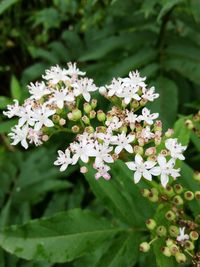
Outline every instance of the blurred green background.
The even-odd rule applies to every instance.
[[[7,104],[11,103],[13,98],[17,99],[22,103],[28,94],[27,84],[32,81],[40,80],[45,69],[57,63],[64,67],[68,61],[78,62],[78,67],[87,73],[99,85],[109,82],[114,77],[127,75],[129,71],[138,69],[142,75],[147,76],[147,83],[155,86],[161,97],[150,106],[152,111],[159,112],[164,124],[164,129],[173,126],[178,117],[196,112],[200,107],[200,0],[194,0],[103,0],[40,0],[0,0],[0,110],[5,109]],[[66,172],[61,174],[52,164],[56,156],[56,149],[67,145],[73,136],[55,136],[46,146],[28,151],[10,146],[9,141],[6,134],[10,131],[10,127],[16,123],[15,119],[7,120],[1,113],[0,118],[0,171],[1,175],[0,184],[0,227],[12,224],[19,224],[27,221],[31,218],[37,218],[75,207],[88,207],[101,214],[108,214],[104,208],[92,194],[87,183],[79,173],[77,167],[72,167]],[[0,267],[15,267],[86,266],[83,259],[71,264],[56,264],[28,262],[9,255],[0,250]],[[190,159],[193,165],[197,164],[191,150]],[[137,266],[142,266],[143,256]]]

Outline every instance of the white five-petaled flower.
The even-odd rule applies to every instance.
[[[7,135],[14,141],[10,144],[14,145],[18,145],[16,144],[21,143],[21,144],[26,150],[28,147],[27,139],[28,131],[28,125],[24,125],[21,129],[19,126],[20,125],[17,125],[10,129],[13,131]]]
[[[108,127],[107,131],[110,132],[111,132],[120,128],[123,124],[117,116],[113,116],[111,120],[107,120],[105,123],[107,127],[108,125]]]
[[[94,83],[93,80],[94,79],[82,78],[81,79],[77,81],[77,82],[73,84],[74,90],[75,97],[76,96],[82,95],[84,99],[88,102],[90,101],[91,97],[90,92],[96,91],[98,89]]]
[[[137,183],[139,182],[142,177],[150,181],[152,180],[152,175],[151,171],[152,169],[156,164],[156,162],[154,161],[149,161],[151,160],[144,161],[140,154],[136,154],[135,159],[135,161],[131,162],[126,162],[126,164],[130,170],[136,171],[134,173],[134,182]]]
[[[160,155],[157,157],[157,161],[159,165],[159,166],[154,167],[151,171],[154,176],[161,176],[161,183],[164,188],[165,188],[169,180],[169,176],[173,177],[175,179],[180,176],[180,169],[174,169],[175,163],[175,159],[171,159],[167,162],[166,158],[162,155]]]
[[[27,139],[28,139],[30,144],[34,143],[36,146],[40,146],[42,143],[41,136],[42,138],[42,132],[40,131],[36,131],[32,128],[29,128],[28,131]]]
[[[185,234],[185,227],[181,228],[179,228],[179,235],[178,235],[176,240],[179,242],[181,242],[189,239],[189,235],[187,234]]]
[[[140,77],[140,76],[139,72],[137,70],[134,72],[135,71],[129,72],[129,77],[123,79],[123,83],[131,86],[132,87],[138,87],[136,88],[142,87],[146,87],[146,85],[144,81],[146,80],[146,77],[142,77],[144,78]]]
[[[131,134],[127,135],[125,134],[127,133],[122,132],[122,133],[112,137],[111,142],[112,144],[116,145],[114,152],[117,154],[119,154],[124,148],[127,152],[132,153],[133,153],[133,147],[129,144],[132,143],[134,141],[135,137],[135,136]]]
[[[122,91],[120,95],[119,96],[123,98],[124,98],[124,102],[127,106],[131,101],[132,99],[136,100],[140,100],[141,98],[137,93],[139,89],[139,87],[132,87],[129,85],[125,86],[124,86]]]
[[[130,124],[132,125],[136,123],[135,122],[137,121],[137,115],[133,113],[135,112],[127,110],[126,111],[126,116],[125,121]]]
[[[77,79],[78,75],[83,76],[86,74],[86,73],[79,70],[79,68],[77,68],[76,63],[68,62],[70,63],[67,63],[68,68],[67,71],[67,75],[71,76],[73,79]]]
[[[44,95],[47,95],[51,93],[51,90],[48,88],[46,86],[44,82],[37,82],[34,84],[35,83],[31,83],[28,87],[29,91],[31,95],[30,99],[34,99],[37,100],[41,99]]]
[[[70,79],[68,76],[68,71],[65,69],[60,68],[57,64],[56,66],[52,66],[50,69],[45,71],[46,75],[42,75],[43,79],[47,80],[53,84],[55,85],[56,84],[60,82],[60,81],[64,82]]]
[[[109,163],[113,163],[114,161],[112,157],[109,153],[113,150],[113,147],[109,146],[105,143],[103,144],[99,144],[96,140],[95,145],[95,146],[93,150],[91,150],[91,156],[94,157],[95,157],[95,165],[97,168],[103,164],[104,162]]]
[[[34,130],[39,131],[42,127],[43,125],[47,127],[53,127],[54,125],[54,124],[51,119],[48,118],[53,115],[57,111],[49,109],[47,106],[43,105],[34,110],[34,112],[33,117],[36,122],[35,125]]]
[[[149,101],[153,101],[160,96],[159,95],[158,93],[155,93],[155,87],[150,87],[152,88],[148,89],[144,87],[142,89],[142,98]]]
[[[138,116],[138,120],[139,122],[143,121],[150,125],[154,124],[153,123],[153,120],[157,119],[159,115],[160,114],[156,113],[150,114],[150,110],[146,109],[148,108],[143,108],[142,111],[142,115],[140,115]]]
[[[61,165],[60,170],[61,171],[65,171],[67,169],[68,165],[72,164],[72,160],[70,156],[70,150],[68,149],[67,148],[64,152],[60,150],[58,150],[58,157],[56,161],[55,160],[54,165],[58,165],[57,166]]]
[[[147,127],[143,128],[140,134],[141,139],[142,137],[147,143],[148,141],[149,140],[155,137],[155,134],[151,132],[151,130],[149,126],[145,126]]]
[[[95,179],[100,179],[98,178],[102,177],[106,180],[109,180],[111,177],[109,173],[108,172],[110,169],[111,168],[107,165],[104,164],[100,165],[100,166],[95,169],[97,169],[97,173],[95,175]]]
[[[14,99],[13,102],[14,100],[14,104],[10,105],[7,105],[7,111],[3,111],[3,114],[9,118],[11,118],[15,116],[18,116],[21,109],[21,106],[20,108],[18,100]]]
[[[34,117],[33,119],[34,113],[32,109],[32,107],[29,103],[29,105],[23,106],[21,108],[18,115],[20,118],[18,124],[20,127],[24,125],[26,123],[31,126],[34,126],[35,122],[35,121]]]
[[[94,148],[94,144],[90,142],[85,138],[86,139],[81,138],[83,139],[78,143],[79,142],[75,142],[70,144],[70,148],[73,154],[72,159],[72,164],[74,165],[78,162],[79,158],[85,163],[87,163],[89,161],[89,157],[92,156],[93,148]]]
[[[114,95],[119,96],[120,96],[120,95],[122,92],[123,87],[122,83],[122,79],[119,78],[117,79],[114,78],[111,83],[111,84],[106,86],[106,87],[108,90],[108,96],[110,96],[110,97]]]
[[[56,104],[58,108],[62,109],[64,107],[64,103],[67,102],[73,102],[74,100],[74,96],[71,92],[69,95],[67,89],[61,88],[63,89],[59,90],[58,89],[53,91],[53,94],[49,101],[49,103],[54,103]]]
[[[179,143],[178,142],[176,138],[174,138],[176,139],[170,138],[166,140],[165,143],[166,148],[169,150],[172,158],[177,159],[184,160],[185,158],[182,153],[186,150],[187,147],[185,146],[183,146]]]

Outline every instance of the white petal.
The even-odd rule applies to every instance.
[[[136,164],[133,162],[126,162],[127,167],[131,170],[136,170]]]
[[[144,164],[147,169],[149,169],[153,168],[156,164],[156,162],[151,160],[149,160],[144,163]]]
[[[134,182],[137,183],[139,182],[142,176],[143,175],[139,172],[137,170],[134,174]]]
[[[161,168],[159,167],[155,167],[150,170],[151,174],[155,176],[159,176],[161,173]]]
[[[136,154],[135,158],[135,162],[138,164],[141,164],[143,162],[143,158],[140,156],[142,155]]]
[[[130,153],[133,153],[133,149],[131,145],[129,144],[128,143],[125,147],[125,150]]]
[[[123,147],[121,146],[117,146],[115,149],[115,153],[118,154],[122,151]]]
[[[68,164],[66,163],[64,164],[60,167],[60,171],[62,172],[66,170],[68,166]]]
[[[50,119],[46,119],[44,123],[45,126],[48,127],[53,127],[54,125],[54,124]]]
[[[157,160],[160,166],[165,166],[166,164],[166,159],[163,155],[159,155],[157,158]]]
[[[143,172],[143,177],[148,180],[151,181],[152,180],[152,176],[150,172],[146,170]]]
[[[161,183],[164,188],[166,188],[167,182],[168,184],[169,179],[168,175],[164,174],[161,174]]]

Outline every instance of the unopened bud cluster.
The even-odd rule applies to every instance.
[[[162,131],[162,122],[158,120],[159,113],[151,113],[145,105],[159,97],[154,87],[149,88],[145,82],[146,77],[141,77],[138,71],[130,72],[128,77],[122,78],[114,78],[109,85],[98,87],[91,78],[84,77],[85,73],[76,68],[76,64],[68,63],[67,69],[56,66],[50,68],[43,76],[43,81],[29,84],[28,88],[31,96],[20,106],[17,100],[14,100],[14,105],[8,105],[8,110],[3,114],[10,118],[17,116],[19,119],[18,124],[14,127],[9,135],[12,140],[13,145],[20,143],[24,148],[28,148],[28,145],[33,143],[37,146],[48,140],[51,135],[61,131],[75,134],[75,139],[66,149],[58,151],[58,157],[54,164],[59,165],[61,171],[66,170],[69,165],[74,165],[80,160],[84,164],[90,161],[96,171],[95,178],[98,179],[101,177],[109,181],[110,177],[109,171],[112,165],[118,158],[124,159],[128,168],[134,173],[134,182],[137,183],[143,178],[150,181],[155,177],[159,177],[163,187],[166,187],[169,181],[175,179],[180,176],[180,170],[176,165],[177,161],[184,160],[183,153],[187,147],[181,145],[176,138],[173,138],[173,130],[169,129],[163,136]],[[111,108],[107,112],[98,106],[97,100],[91,96],[94,91],[101,93]],[[149,197],[153,202],[157,201],[157,198],[153,192]],[[163,147],[162,151],[159,146]]]

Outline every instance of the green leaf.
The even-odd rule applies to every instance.
[[[92,251],[100,244],[109,238],[113,238],[115,234],[122,230],[118,228],[113,228],[111,224],[105,220],[95,215],[88,211],[83,211],[79,209],[67,211],[46,219],[33,220],[21,226],[11,226],[0,233],[0,246],[7,251],[19,257],[29,260],[33,259],[40,260],[46,260],[50,262],[62,262],[71,261],[74,259]]]
[[[184,1],[185,0],[165,0],[162,9],[161,9],[157,19],[158,21],[168,12],[175,6],[180,3]]]
[[[18,120],[16,119],[12,119],[4,122],[0,122],[0,133],[8,133],[10,132],[12,127],[17,124]]]
[[[131,232],[131,231],[127,234],[128,233],[123,233],[119,236],[113,239],[111,246],[107,249],[106,253],[104,253],[99,261],[95,266],[96,267],[100,267],[104,266],[109,267],[119,267],[123,266],[130,267],[134,266],[137,261],[139,254],[139,250],[138,248],[141,241],[141,233]]]
[[[0,15],[14,4],[18,2],[20,0],[2,0],[0,4]]]
[[[160,119],[162,120],[164,129],[166,129],[173,126],[174,123],[176,118],[178,105],[178,100],[177,89],[178,91],[176,84],[171,80],[167,78],[160,76],[154,84],[155,86],[156,92],[160,95],[158,99],[148,105],[150,108],[152,113],[153,112],[158,112],[160,115]],[[170,113],[169,111],[170,108]]]
[[[11,94],[13,99],[15,99],[20,100],[21,96],[21,87],[18,80],[17,79],[14,75],[13,75],[11,79],[11,87],[10,85],[11,89]]]
[[[10,105],[12,101],[10,98],[4,96],[0,96],[0,109],[5,109],[9,103]]]
[[[181,143],[181,144],[186,146],[186,144],[187,146],[190,140],[190,134],[191,132],[187,127],[185,123],[185,118],[183,118],[185,117],[181,118],[175,123],[174,128],[174,137],[178,138],[178,139]]]
[[[190,0],[191,10],[194,18],[196,22],[200,22],[200,1],[198,0]]]

